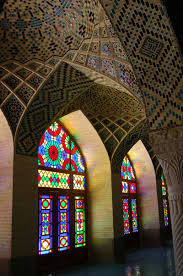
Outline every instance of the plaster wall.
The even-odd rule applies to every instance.
[[[128,154],[133,164],[135,171],[137,179],[138,188],[138,192],[140,199],[140,208],[141,228],[142,238],[144,242],[144,247],[150,243],[155,246],[155,244],[159,246],[160,238],[159,240],[160,227],[159,218],[158,201],[156,183],[156,177],[152,161],[146,149],[140,140],[129,150]]]
[[[111,260],[111,256],[113,255],[113,240],[114,236],[113,229],[113,221],[112,198],[111,173],[111,169],[110,162],[107,152],[101,140],[96,131],[88,120],[81,111],[75,111],[61,118],[60,120],[74,137],[80,146],[86,161],[88,174],[88,190],[89,212],[89,247],[91,255],[96,257],[97,260],[104,261]]]
[[[1,110],[0,111],[0,274],[5,275],[8,273],[8,261],[11,257],[11,239],[12,217],[12,200],[13,178],[13,140],[11,132],[7,122]]]

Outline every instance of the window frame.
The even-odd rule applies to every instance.
[[[87,169],[87,165],[84,156],[80,147],[73,136],[61,122],[57,119],[52,123],[57,122],[67,134],[70,138],[69,142],[70,148],[70,168],[69,170],[53,168],[48,167],[39,165],[38,166],[37,170],[41,170],[55,172],[65,173],[70,175],[70,189],[59,188],[55,187],[54,188],[48,187],[41,187],[37,186],[38,188],[38,245],[37,250],[39,256],[47,256],[62,255],[65,251],[81,250],[81,248],[88,248],[88,209],[87,200],[88,184]],[[39,216],[40,211],[39,207],[39,203],[40,195],[53,195],[53,221],[52,225],[53,229],[52,231],[53,241],[53,248],[52,253],[44,254],[39,254],[39,223],[40,225]],[[69,224],[70,232],[69,230],[70,238],[70,249],[62,251],[58,250],[58,196],[69,196]],[[84,197],[85,211],[85,233],[86,237],[85,246],[79,247],[75,247],[75,197],[79,196]],[[71,166],[71,139],[75,144],[75,145],[79,151],[83,160],[84,168],[85,168],[84,172],[80,172],[72,171]],[[85,176],[85,190],[73,189],[73,174],[77,175],[81,175]],[[39,149],[40,143],[38,147]],[[43,134],[44,135],[45,131]]]
[[[122,209],[121,207],[122,219],[122,235],[126,237],[129,236],[136,234],[138,234],[140,229],[139,218],[140,211],[139,210],[139,201],[138,188],[138,184],[135,171],[132,163],[128,155],[129,154],[126,154],[123,159],[121,165],[121,203]],[[126,179],[122,178],[122,167],[123,161],[126,156],[129,161],[134,174],[134,180]],[[126,199],[128,200],[128,205],[129,223],[129,228],[130,232],[129,233],[125,233],[124,231],[124,227],[123,208],[123,200]],[[134,232],[133,233],[132,218],[132,205],[131,203],[132,199],[136,199],[137,220],[137,225],[138,231]],[[122,182],[127,182],[128,184],[128,192],[126,193],[122,192]],[[130,183],[135,183],[136,185],[136,192],[134,193],[130,193]]]
[[[163,170],[162,170],[160,178],[161,184],[161,195],[162,201],[163,217],[163,224],[164,228],[168,228],[170,223],[170,215],[169,208],[168,193],[168,189],[166,180],[165,176],[163,172]],[[166,226],[164,211],[164,206],[163,201],[166,200],[167,209],[167,213],[168,223]],[[166,193],[167,194],[163,195],[162,187],[164,186],[166,191]],[[162,175],[164,178],[164,185],[162,183]]]

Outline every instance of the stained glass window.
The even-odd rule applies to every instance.
[[[73,189],[84,190],[85,190],[85,176],[81,175],[75,175],[74,173],[73,178]]]
[[[132,231],[134,232],[138,232],[138,228],[137,217],[137,210],[136,199],[132,199],[131,201],[132,215]]]
[[[38,187],[46,187],[55,188],[70,189],[70,174],[56,172],[43,170],[38,170]]]
[[[61,251],[66,250],[70,248],[70,243],[69,224],[69,197],[67,196],[58,196],[58,250]]]
[[[38,174],[39,202],[39,238],[38,251],[39,255],[50,254],[63,254],[62,251],[80,247],[86,246],[86,231],[85,227],[86,221],[85,216],[86,212],[85,208],[86,188],[86,171],[84,159],[78,146],[74,139],[57,120],[50,125],[41,138],[39,147],[38,148]]]
[[[125,156],[122,163],[121,171],[122,179],[135,180],[134,171],[132,167],[128,157],[126,156]]]
[[[70,138],[69,136],[60,125],[56,122],[54,122],[45,132],[42,137],[40,143],[38,150],[38,165],[46,167],[60,169],[69,170],[70,168],[70,141],[69,143]]]
[[[123,160],[121,168],[121,172],[122,196],[122,202],[123,222],[123,232],[124,234],[128,234],[136,232],[138,232],[138,221],[137,200],[137,188],[136,184],[135,173],[132,165],[128,156],[126,155]]]
[[[124,199],[123,202],[123,213],[124,229],[124,234],[128,234],[130,233],[129,218],[128,202],[128,199]]]
[[[86,245],[85,243],[86,239],[85,234],[85,208],[84,197],[75,197],[75,247],[81,247]]]
[[[52,217],[52,196],[46,195],[40,195],[39,198],[39,241],[38,250],[40,255],[47,254],[52,252],[52,222],[53,224]]]
[[[162,189],[162,194],[163,196],[167,194],[166,188],[165,179],[164,175],[162,173],[161,177]]]
[[[167,203],[167,199],[163,199],[163,204],[164,216],[164,220],[165,226],[168,226],[168,214]]]
[[[136,184],[134,183],[130,183],[130,193],[136,193]]]
[[[128,183],[123,181],[122,182],[122,193],[128,193]]]
[[[71,140],[71,170],[75,172],[84,172],[85,170],[83,159],[74,141]]]
[[[167,187],[165,177],[163,173],[161,176],[161,182],[162,186],[161,184],[162,191],[163,203],[163,207],[164,221],[164,225],[167,226],[168,226],[168,207],[167,192]]]

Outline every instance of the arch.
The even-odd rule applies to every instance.
[[[1,110],[0,111],[0,134],[1,132],[0,139],[0,226],[1,224],[0,231],[0,265],[1,269],[0,270],[3,275],[8,275],[9,266],[9,262],[11,258],[11,249],[12,227],[12,207],[13,185],[13,139],[12,134],[7,122]]]
[[[140,228],[139,237],[141,244],[146,247],[151,246],[158,246],[160,243],[160,234],[159,213],[157,197],[156,182],[156,177],[154,167],[151,159],[148,152],[140,139],[143,138],[143,129],[140,135],[137,131],[138,134],[132,132],[121,144],[117,150],[113,158],[112,163],[112,183],[113,205],[114,229],[115,248],[117,256],[121,256],[122,253],[127,245],[128,239],[124,239],[122,230],[123,226],[121,218],[122,216],[121,191],[121,168],[122,160],[127,153],[133,165],[135,172],[136,179],[138,187],[139,203],[139,218]],[[152,207],[152,203],[151,198],[153,201],[153,209]],[[118,159],[118,165],[116,164]]]
[[[95,129],[83,113],[79,109],[64,116],[60,120],[74,137],[82,149],[87,165],[88,189],[88,219],[90,222],[88,230],[89,240],[88,239],[89,251],[89,259],[96,262],[107,262],[113,260],[113,241],[114,237],[113,226],[113,213],[112,198],[111,175],[111,168],[109,156],[103,143]]]
[[[46,130],[41,138],[38,150],[38,181],[39,203],[39,236],[38,249],[39,255],[51,254],[56,255],[60,252],[71,249],[74,253],[74,248],[83,247],[87,246],[88,242],[87,223],[86,193],[87,189],[87,170],[85,161],[80,149],[75,140],[59,121],[60,120],[56,120]]]
[[[159,231],[160,227],[159,222],[159,216],[158,203],[156,183],[156,176],[153,164],[149,154],[143,144],[142,141],[138,141],[130,150],[128,154],[133,163],[138,183],[139,195],[141,199],[141,224],[144,231],[144,243],[149,239],[145,236],[148,234],[150,238],[151,234],[154,244],[159,244]],[[153,208],[152,206],[153,203]]]
[[[164,175],[161,165],[159,165],[159,166],[156,173],[157,189],[158,200],[159,206],[159,213],[160,227],[161,243],[163,246],[167,244],[172,239],[172,235],[171,222],[169,205],[168,198],[168,189],[165,176]]]
[[[58,113],[65,114],[77,109],[81,109],[89,119],[92,112],[98,122],[98,120],[104,121],[99,124],[105,128],[106,127],[105,122],[105,117],[109,122],[109,129],[100,134],[106,143],[110,158],[112,157],[113,152],[123,137],[140,123],[145,119],[145,114],[143,106],[139,101],[131,96],[112,88],[97,84],[75,69],[71,66],[63,62],[50,77],[42,88],[37,93],[28,107],[20,123],[15,139],[16,140],[16,152],[22,154],[36,156],[37,154],[37,147],[40,137],[49,124],[50,120],[54,120]],[[84,105],[87,112],[82,109]],[[124,113],[127,111],[129,116]],[[96,128],[99,132],[101,129]],[[65,76],[68,76],[67,81]],[[116,131],[116,134],[112,133]]]
[[[88,187],[90,195],[88,200],[89,210],[89,218],[91,221],[91,228],[89,232],[89,251],[90,259],[98,260],[103,257],[103,261],[108,259],[105,256],[106,254],[109,260],[113,256],[112,241],[113,243],[112,212],[111,183],[110,161],[105,148],[97,133],[85,116],[80,111],[78,116],[76,111],[69,122],[73,126],[77,121],[77,125],[79,132],[76,140],[81,147],[87,163],[89,185]],[[13,242],[12,246],[13,250],[13,257],[16,259],[21,258],[22,262],[19,268],[16,267],[16,271],[21,271],[25,264],[30,269],[36,269],[34,264],[37,253],[38,235],[38,203],[37,199],[38,189],[37,184],[37,157],[24,155],[15,153],[14,172],[14,215],[16,218],[25,217],[24,223],[19,219],[14,220]],[[70,129],[66,119],[69,114],[63,118],[65,118],[63,123],[75,138],[75,132],[73,133]],[[107,175],[109,179],[103,179],[103,174]],[[106,230],[105,234],[106,238],[104,238],[103,231],[104,227]],[[23,183],[26,178],[26,187]],[[96,161],[95,159],[97,154],[98,158]],[[29,223],[31,220],[31,229]],[[104,209],[100,208],[104,205]],[[24,169],[22,172],[22,165]],[[109,192],[104,193],[105,190]]]
[[[53,121],[54,119],[63,108],[75,99],[85,91],[91,86],[93,85],[93,81],[87,78],[85,75],[78,71],[68,64],[63,61],[57,68],[57,69],[49,78],[44,85],[34,97],[33,101],[31,103],[28,107],[21,121],[15,138],[16,142],[16,152],[22,154],[37,156],[37,147],[39,143],[40,138],[43,134],[44,130],[49,126],[50,121]]]

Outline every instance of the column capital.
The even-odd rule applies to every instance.
[[[159,160],[160,164],[164,171],[168,186],[169,195],[172,194],[172,198],[179,194],[179,193],[183,194],[183,125],[178,127],[174,127],[167,129],[149,132],[149,142],[152,147],[154,152]]]

